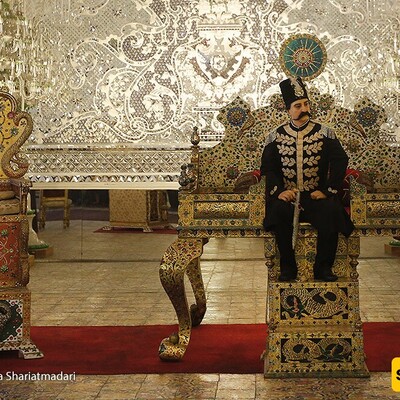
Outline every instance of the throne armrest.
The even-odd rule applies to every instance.
[[[234,193],[248,193],[250,189],[250,187],[260,182],[261,177],[260,174],[260,170],[253,170],[255,171],[248,172],[243,174],[238,177],[235,183],[234,189]]]
[[[215,229],[262,229],[262,225],[265,213],[265,180],[263,179],[258,183],[252,185],[247,193],[206,193],[192,194],[183,192],[179,193],[179,204],[178,208],[179,224],[178,229],[206,229],[210,230]]]
[[[352,220],[356,227],[362,230],[372,229],[374,230],[389,229],[395,232],[400,231],[400,192],[384,193],[369,193],[367,186],[356,181],[355,177],[350,177],[350,207]]]

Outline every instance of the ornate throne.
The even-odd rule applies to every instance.
[[[31,133],[32,129],[32,120],[29,114],[17,111],[17,103],[14,97],[6,92],[0,90],[0,130],[1,134],[0,159],[0,234],[1,256],[0,277],[0,350],[19,350],[20,357],[27,358],[39,358],[44,356],[30,339],[30,318],[31,296],[27,285],[29,281],[28,240],[29,226],[27,216],[27,196],[31,185],[29,181],[22,179],[28,168],[28,163],[18,152]]]
[[[383,120],[380,107],[365,99],[356,105],[354,111],[335,106],[331,95],[322,95],[312,89],[311,94],[314,119],[333,126],[351,158],[350,168],[360,172],[351,181],[351,188],[357,188],[347,199],[358,228],[349,239],[340,236],[334,271],[340,278],[337,283],[317,282],[312,279],[313,258],[315,254],[316,233],[310,225],[302,224],[297,242],[296,255],[299,267],[299,278],[296,283],[278,282],[278,253],[273,235],[263,230],[265,182],[256,180],[254,170],[258,169],[267,135],[288,117],[280,95],[271,96],[268,106],[252,111],[245,101],[239,97],[219,111],[218,119],[225,127],[225,138],[214,147],[200,150],[197,129],[193,131],[191,160],[181,171],[178,214],[179,218],[178,238],[166,251],[160,265],[160,280],[177,313],[180,331],[161,341],[159,352],[162,360],[178,360],[182,358],[189,343],[192,327],[200,324],[206,311],[206,300],[200,266],[202,250],[208,239],[216,237],[263,238],[268,276],[267,298],[268,296],[267,319],[269,329],[265,355],[265,377],[303,376],[369,376],[364,360],[362,326],[359,311],[357,260],[360,250],[360,235],[396,235],[400,230],[400,219],[398,191],[400,185],[397,173],[399,166],[399,148],[389,148],[379,139],[379,125]],[[371,207],[365,182],[370,182],[369,174],[374,174],[374,192],[375,210],[381,210],[381,219],[368,219],[367,215]],[[193,289],[196,302],[189,309],[183,284],[186,273]],[[390,214],[393,218],[382,217],[386,199],[394,209]]]

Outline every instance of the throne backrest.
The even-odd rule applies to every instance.
[[[220,110],[217,118],[225,126],[225,134],[223,140],[216,146],[199,151],[195,149],[197,153],[192,159],[192,172],[195,182],[191,182],[187,188],[181,183],[183,190],[188,189],[192,192],[199,193],[233,193],[238,176],[259,169],[262,152],[269,133],[289,119],[281,95],[275,94],[269,98],[269,105],[252,111],[249,104],[245,101],[238,97]],[[386,113],[382,107],[365,98],[356,103],[353,111],[336,105],[332,96],[328,94],[321,94],[315,89],[309,90],[313,119],[324,124],[335,128],[336,133],[350,158],[349,168],[363,172],[369,175],[374,184],[374,188],[379,191],[399,191],[400,187],[400,146],[388,146],[381,138],[382,134],[381,125],[386,122]]]

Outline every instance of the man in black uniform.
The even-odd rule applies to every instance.
[[[339,231],[349,237],[354,227],[338,196],[346,172],[348,157],[335,135],[334,130],[311,120],[310,105],[307,92],[301,78],[290,78],[280,83],[281,93],[291,120],[270,133],[262,157],[261,174],[266,176],[266,216],[264,220],[265,230],[274,232],[280,254],[280,281],[291,281],[297,278],[297,268],[292,241],[294,208],[300,206],[300,222],[310,222],[318,231],[317,250],[314,267],[314,279],[326,281],[336,281],[338,277],[331,272],[336,253]],[[300,192],[300,205],[295,204],[297,193]]]

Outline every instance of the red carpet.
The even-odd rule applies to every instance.
[[[162,229],[164,228],[152,228],[152,232],[144,232],[142,228],[120,227],[115,227],[105,226],[93,232],[96,233],[144,233],[149,234],[153,233],[160,234],[177,234],[177,230],[172,228]]]
[[[266,325],[260,324],[249,325],[239,324],[235,325],[202,325],[193,329],[190,344],[183,360],[179,362],[169,362],[161,361],[158,356],[158,347],[162,339],[178,329],[174,325],[160,325],[125,327],[32,327],[31,338],[38,347],[45,355],[44,359],[26,360],[17,358],[17,352],[0,352],[0,374],[10,371],[17,373],[56,373],[99,374],[111,375],[117,374],[152,373],[263,373],[263,364],[259,357],[265,348],[266,336]],[[390,371],[392,358],[400,356],[400,323],[384,322],[364,323],[364,337],[368,368],[371,372],[382,371]]]

